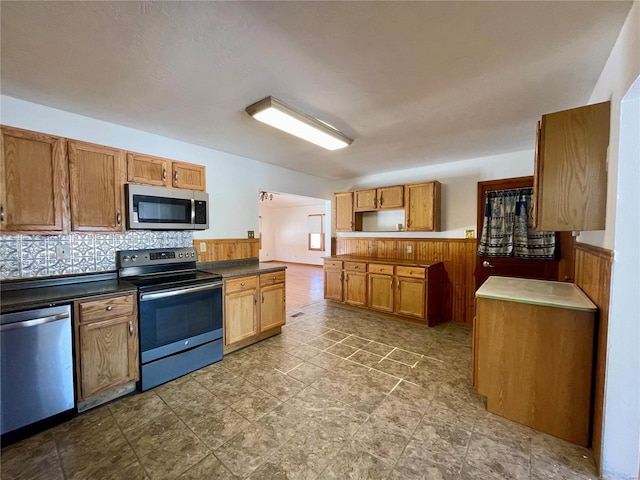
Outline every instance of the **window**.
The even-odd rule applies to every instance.
[[[316,251],[324,251],[324,214],[314,214],[308,216],[308,225],[309,229],[308,240],[309,250]]]

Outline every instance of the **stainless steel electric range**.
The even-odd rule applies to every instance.
[[[223,331],[222,276],[197,270],[196,265],[196,252],[194,248],[168,248],[163,249],[128,250],[117,252],[118,276],[136,285],[138,290],[139,332],[141,373],[139,388],[144,391],[223,359]]]

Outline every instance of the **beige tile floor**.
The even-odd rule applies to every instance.
[[[291,310],[282,334],[225,357],[223,361],[145,393],[126,397],[81,415],[64,424],[1,450],[1,478],[8,479],[278,479],[532,479],[578,479],[597,478],[590,451],[487,413],[484,402],[470,387],[471,331],[467,325],[449,324],[430,329],[327,305],[323,301]]]

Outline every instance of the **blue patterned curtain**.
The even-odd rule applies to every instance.
[[[555,257],[555,232],[540,232],[532,229],[532,217],[533,201],[531,188],[519,189],[487,192],[485,200],[484,219],[477,255],[493,257],[514,257],[534,259],[550,259]]]

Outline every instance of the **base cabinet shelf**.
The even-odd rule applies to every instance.
[[[113,399],[123,386],[132,385],[139,380],[138,333],[137,302],[135,294],[127,294],[75,302],[75,330],[77,350],[76,363],[78,382],[77,394],[79,403],[91,404],[95,405]]]
[[[404,261],[399,265],[388,259],[370,259],[357,261],[353,257],[348,260],[342,261],[335,257],[324,259],[324,299],[394,315],[426,321],[430,327],[442,322],[442,280],[444,271],[442,263],[420,265],[408,265]]]
[[[229,353],[279,333],[286,320],[285,270],[268,273],[231,278],[224,281],[225,294],[224,301],[224,352]]]

